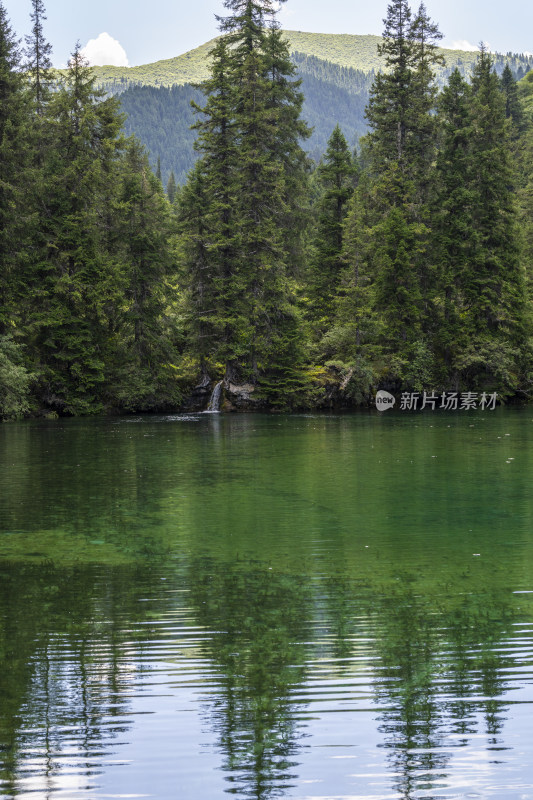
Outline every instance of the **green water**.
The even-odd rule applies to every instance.
[[[481,798],[533,799],[533,409],[505,409],[494,412],[265,416],[202,415],[20,423],[0,426],[0,795],[15,798],[137,798],[217,800],[229,793],[239,798],[319,800]]]

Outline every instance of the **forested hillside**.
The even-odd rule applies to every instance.
[[[120,94],[123,109],[127,113],[126,130],[137,135],[149,151],[150,162],[155,171],[159,159],[164,186],[172,173],[180,185],[195,161],[193,146],[195,135],[189,129],[194,120],[189,101],[198,97],[190,82],[204,80],[208,73],[209,53],[217,40],[213,40],[196,49],[176,58],[141,67],[130,68],[102,67],[95,68],[97,85],[112,94]],[[323,153],[331,131],[338,122],[351,147],[367,129],[364,113],[375,72],[384,64],[377,50],[381,37],[331,34],[314,34],[286,31],[291,51],[291,58],[301,78],[304,97],[303,115],[314,131],[304,145],[306,150],[317,163]],[[474,52],[438,50],[445,60],[435,68],[436,81],[442,86],[455,67],[464,75],[469,75],[477,57]],[[522,77],[532,64],[531,58],[517,54],[493,55],[493,66],[499,75],[507,62],[517,78]]]
[[[196,158],[193,146],[196,135],[191,128],[195,119],[190,100],[200,101],[201,92],[189,85],[159,88],[144,86],[131,88],[120,94],[120,101],[127,118],[124,126],[127,133],[136,135],[148,149],[152,166],[155,171],[159,160],[163,182],[166,187],[171,171],[179,184],[183,184]],[[313,133],[304,144],[305,149],[317,163],[324,152],[333,127],[339,123],[352,148],[366,129],[365,111],[373,76],[350,68],[345,68],[301,54],[293,54],[292,59],[298,67],[298,73],[302,80],[302,91],[304,95],[303,116],[313,129]]]

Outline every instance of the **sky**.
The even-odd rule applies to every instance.
[[[98,0],[44,0],[47,13],[45,34],[53,49],[54,66],[65,66],[76,42],[80,42],[92,64],[112,63],[122,66],[134,66],[176,56],[196,47],[217,35],[216,14],[225,15],[224,0]],[[473,49],[483,39],[493,51],[533,52],[533,3],[526,0],[432,0],[426,0],[427,9],[444,34],[443,46]],[[312,32],[363,34],[381,34],[388,0],[289,0],[281,8],[278,18],[284,29]],[[6,9],[13,29],[20,38],[29,32],[31,0],[0,0]],[[413,0],[412,7],[418,6],[418,0]]]

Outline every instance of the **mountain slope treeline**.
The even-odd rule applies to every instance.
[[[165,187],[172,172],[178,184],[183,184],[196,158],[193,147],[195,135],[189,129],[194,121],[190,100],[198,101],[198,91],[185,80],[194,74],[204,78],[207,67],[208,44],[213,47],[214,41],[177,59],[123,71],[111,80],[101,72],[108,68],[96,68],[97,85],[110,94],[119,94],[123,109],[128,116],[125,125],[126,131],[139,137],[148,150],[152,166],[155,171],[158,159]],[[303,116],[313,129],[312,135],[304,144],[305,149],[316,162],[320,161],[333,127],[338,123],[352,147],[367,130],[365,111],[376,69],[383,65],[378,53],[379,36],[325,35],[288,32],[291,47],[299,46],[306,49],[291,51],[291,58],[301,79],[304,97]],[[476,59],[476,54],[460,51],[438,50],[445,60],[435,70],[437,83],[443,86],[455,67],[468,78]],[[507,63],[519,79],[530,69],[532,61],[528,56],[509,53],[493,56],[493,67],[500,75]],[[362,65],[357,68],[348,64]]]
[[[193,147],[196,134],[191,128],[195,120],[190,101],[200,102],[201,91],[189,85],[160,88],[149,86],[132,87],[121,93],[119,98],[123,110],[126,114],[125,131],[129,134],[135,134],[146,147],[150,155],[150,162],[155,172],[159,160],[163,182],[165,187],[172,171],[177,182],[183,184],[197,157]],[[353,147],[366,130],[365,110],[373,77],[362,72],[321,61],[315,58],[297,57],[292,59],[298,67],[298,74],[302,80],[302,91],[305,97],[302,114],[314,131],[303,145],[311,157],[318,162],[326,147],[328,139],[335,124],[340,124],[345,135]]]

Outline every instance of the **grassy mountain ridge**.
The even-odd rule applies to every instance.
[[[133,85],[168,86],[200,82],[207,77],[209,69],[209,53],[217,39],[213,39],[196,48],[176,57],[136,67],[125,67],[103,66],[94,68],[97,84],[110,92],[118,93]],[[290,44],[290,51],[315,57],[339,66],[367,72],[377,71],[383,65],[376,49],[382,37],[372,35],[308,33],[286,30],[285,34]],[[468,72],[478,56],[476,52],[441,49],[446,61],[446,72],[457,66],[463,71]],[[524,72],[533,66],[533,57],[509,53],[505,55],[494,54],[496,68],[508,62],[515,73],[521,66]]]

